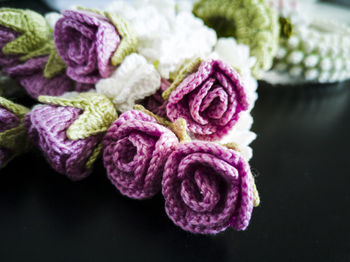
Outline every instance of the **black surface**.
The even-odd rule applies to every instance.
[[[35,151],[18,158],[1,171],[0,196],[0,261],[144,261],[192,261],[338,261],[350,261],[350,189],[349,153],[350,113],[350,83],[338,86],[302,87],[279,88],[260,85],[259,90],[259,99],[253,112],[254,120],[253,130],[258,133],[258,139],[253,143],[254,155],[251,164],[258,176],[256,180],[262,201],[261,206],[255,209],[251,224],[246,232],[228,230],[215,236],[204,236],[187,233],[172,224],[165,214],[161,194],[148,201],[131,200],[120,195],[107,179],[101,162],[97,165],[94,173],[85,181],[74,183],[51,170],[39,153]]]

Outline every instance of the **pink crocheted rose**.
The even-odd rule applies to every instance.
[[[213,234],[225,230],[228,226],[236,230],[244,230],[248,225],[251,217],[253,206],[253,180],[250,174],[249,166],[242,157],[233,150],[211,142],[198,141],[198,142],[181,143],[169,157],[165,166],[162,183],[162,190],[165,200],[165,208],[168,215],[173,222],[185,230],[195,233],[208,234]]]
[[[44,69],[48,59],[48,56],[43,56],[32,58],[26,61],[20,61],[19,56],[15,55],[5,55],[1,50],[0,53],[0,66],[2,71],[20,83],[31,97],[35,99],[40,95],[44,95],[59,96],[66,92],[74,90],[74,83],[68,78],[64,72],[60,73],[53,77],[49,78],[44,78]],[[8,43],[17,38],[19,34],[10,29],[0,26],[0,50]]]
[[[63,17],[56,22],[54,33],[54,40],[59,54],[67,65],[67,75],[71,78],[79,83],[88,84],[95,84],[99,79],[109,77],[114,69],[110,61],[120,42],[120,37],[114,26],[105,18],[93,12],[67,10],[63,12]]]
[[[160,87],[155,94],[145,99],[146,103],[146,108],[155,114],[156,114],[162,117],[166,117],[166,101],[163,99],[162,94],[164,91],[170,87],[170,84],[168,80],[162,78]]]
[[[184,118],[187,122],[189,130],[194,134],[196,138],[204,140],[217,140],[224,136],[235,124],[239,118],[240,112],[248,109],[248,104],[245,92],[239,74],[230,66],[219,60],[208,60],[201,63],[197,71],[186,77],[176,88],[170,95],[166,109],[168,118],[173,121],[179,118]]]
[[[18,117],[16,115],[4,108],[0,107],[0,133],[13,128],[19,125],[20,121]],[[0,169],[7,161],[7,160],[11,158],[12,154],[10,150],[6,148],[4,148],[0,146]]]
[[[85,166],[87,162],[96,147],[102,139],[102,135],[100,134],[91,136],[85,139],[73,140],[68,139],[66,132],[70,126],[79,116],[83,111],[75,107],[61,106],[41,105],[36,107],[27,114],[25,121],[26,126],[30,140],[43,151],[44,155],[51,166],[54,169],[59,173],[66,175],[69,178],[74,181],[80,180],[88,176],[93,171]]]
[[[140,199],[151,197],[161,190],[161,180],[166,159],[178,143],[178,140],[174,133],[165,127],[157,123],[155,119],[148,115],[140,111],[134,110],[130,110],[121,115],[117,121],[110,127],[104,139],[104,152],[103,156],[105,166],[107,170],[108,177],[121,193],[131,198]]]

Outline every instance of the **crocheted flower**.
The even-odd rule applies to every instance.
[[[29,95],[36,99],[40,95],[48,95],[57,96],[69,91],[73,90],[74,86],[72,81],[66,76],[64,71],[65,65],[58,56],[52,40],[50,36],[50,29],[47,24],[45,19],[41,15],[29,10],[11,9],[4,8],[0,10],[0,66],[3,72],[10,76],[22,85]]]
[[[184,229],[193,233],[210,234],[214,234],[224,230],[229,226],[236,230],[245,230],[249,224],[254,204],[254,187],[254,183],[249,166],[235,151],[214,143],[199,141],[180,144],[167,160],[164,171],[162,183],[162,192],[165,199],[165,209],[167,214],[174,223]]]
[[[171,0],[142,0],[138,1],[134,1],[130,4],[123,1],[114,1],[105,9],[111,12],[115,13],[131,21],[137,37],[138,41],[137,51],[147,59],[150,63],[154,63],[162,78],[169,79],[171,73],[176,71],[187,60],[195,57],[208,55],[211,51],[216,42],[216,34],[214,30],[205,26],[202,20],[197,18],[190,12],[181,10],[182,5],[177,4]],[[176,6],[180,8],[177,14],[175,8]]]
[[[117,117],[113,104],[106,98],[101,95],[87,93],[83,93],[78,96],[70,98],[39,97],[40,101],[56,105],[40,105],[35,107],[26,117],[26,125],[31,141],[41,149],[52,168],[58,172],[64,174],[72,180],[80,180],[88,176],[92,171],[92,165],[101,150],[101,143],[104,132]]]
[[[25,115],[28,111],[28,109],[20,105],[14,103],[0,96],[0,168],[4,167],[12,158],[24,152],[29,148],[29,144],[27,138],[26,131],[23,124],[24,119]]]
[[[188,65],[180,72],[170,88],[163,93],[163,97],[168,98],[167,111],[167,115],[170,120],[174,121],[179,118],[184,118],[188,124],[188,128],[198,139],[211,140],[215,140],[219,139],[228,133],[238,120],[241,112],[248,109],[248,104],[244,88],[242,85],[239,74],[231,67],[219,60],[210,60],[212,59],[200,63],[198,68],[198,61]],[[196,71],[186,77],[186,73],[195,71]],[[176,87],[177,82],[180,84]]]
[[[149,198],[156,194],[161,189],[161,180],[166,159],[178,143],[178,140],[174,133],[167,128],[161,125],[152,117],[140,111],[134,110],[123,113],[115,123],[109,129],[104,139],[104,163],[107,170],[108,177],[121,193],[132,198],[138,199]]]
[[[152,64],[149,64],[143,56],[133,53],[125,58],[122,63],[109,78],[100,80],[96,85],[96,91],[105,95],[110,98],[112,98],[116,108],[122,112],[132,109],[136,101],[140,100],[156,92],[160,84],[160,76]]]
[[[48,60],[48,56],[41,57],[32,58],[23,63],[16,63],[11,66],[2,68],[4,72],[19,82],[20,85],[24,87],[27,93],[32,97],[36,99],[41,95],[59,96],[67,92],[74,90],[74,83],[69,79],[65,73],[61,73],[57,75],[50,78],[44,78],[43,71]]]
[[[252,72],[252,68],[256,62],[256,58],[251,56],[250,55],[250,49],[248,45],[242,44],[238,44],[236,40],[231,37],[226,38],[219,38],[217,42],[213,52],[210,56],[211,58],[222,61],[234,68],[239,74],[244,85],[244,89],[246,94],[249,105],[249,109],[248,110],[252,109],[257,98],[257,92],[256,92],[258,85],[257,80],[253,77]]]
[[[63,12],[63,17],[56,22],[54,34],[55,43],[59,54],[67,64],[67,75],[78,82],[91,85],[97,83],[99,79],[110,77],[116,66],[120,64],[125,56],[133,51],[136,41],[129,32],[129,28],[125,21],[108,13],[84,11],[84,10],[75,11],[71,10],[67,10]]]

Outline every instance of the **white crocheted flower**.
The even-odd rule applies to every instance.
[[[96,85],[96,91],[105,95],[113,99],[113,102],[117,110],[123,112],[132,109],[136,101],[140,100],[156,92],[160,85],[160,75],[155,69],[153,65],[149,64],[143,56],[133,53],[126,57],[123,62],[109,78],[100,80]]]
[[[59,13],[55,12],[50,12],[46,14],[45,13],[45,18],[49,25],[52,30],[54,30],[56,22],[63,16]]]
[[[155,64],[157,69],[163,78],[168,79],[171,72],[176,71],[186,60],[200,56],[208,56],[216,42],[216,35],[215,31],[205,26],[202,20],[195,17],[192,13],[188,11],[185,5],[176,5],[175,1],[171,0],[137,0],[131,5],[121,1],[114,2],[106,8],[111,12],[118,14],[131,22],[136,32],[138,40],[138,52],[146,58],[151,63]],[[180,12],[176,15],[175,8],[177,6]]]
[[[253,132],[252,133],[251,128],[253,123],[253,119],[250,113],[248,112],[242,112],[240,116],[240,118],[236,125],[231,129],[229,133],[220,140],[220,143],[224,144],[229,143],[235,143],[237,144],[242,155],[247,161],[251,159],[253,155],[253,151],[251,147],[249,145],[256,139],[257,135]]]

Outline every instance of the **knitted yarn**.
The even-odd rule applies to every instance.
[[[198,17],[204,20],[205,24],[215,29],[219,37],[224,37],[233,36],[238,42],[250,46],[251,55],[257,57],[257,62],[253,67],[253,74],[256,78],[260,78],[264,72],[271,68],[273,59],[277,50],[279,38],[279,26],[277,13],[264,1],[258,0],[200,0],[194,4],[193,13]]]
[[[162,192],[165,199],[165,210],[171,220],[183,229],[192,233],[209,234],[214,234],[223,231],[229,226],[236,230],[245,230],[249,224],[254,204],[254,182],[249,169],[249,166],[241,156],[235,151],[214,143],[199,141],[197,142],[189,142],[180,144],[176,149],[169,157],[165,165],[162,183]]]
[[[126,22],[116,16],[110,15],[106,13],[109,19],[101,13],[84,10],[67,10],[63,12],[63,17],[56,22],[54,36],[55,42],[58,52],[61,57],[67,64],[67,75],[74,80],[80,83],[89,84],[96,84],[99,79],[109,77],[112,73],[117,65],[120,64],[124,57],[133,51],[134,40],[129,34],[128,28]]]
[[[51,31],[44,18],[40,15],[30,10],[26,10],[2,8],[0,12],[0,64],[2,71],[18,81],[33,98],[37,98],[40,94],[47,95],[60,95],[74,88],[73,84],[64,73],[65,64],[59,57],[57,53],[51,37]]]
[[[42,150],[46,159],[53,169],[74,181],[80,180],[88,176],[92,171],[92,167],[102,148],[101,144],[104,133],[116,118],[117,114],[111,102],[101,94],[82,93],[77,96],[72,98],[50,97],[41,96],[38,100],[55,105],[40,105],[35,107],[26,117],[26,125],[31,141]]]
[[[121,64],[109,78],[100,80],[96,85],[96,91],[103,94],[112,99],[114,104],[118,111],[124,112],[133,108],[135,102],[155,93],[160,85],[160,76],[152,64],[149,64],[144,57],[136,53],[132,53],[124,59],[124,60]]]
[[[24,152],[29,148],[29,144],[24,126],[24,120],[25,114],[30,110],[22,106],[14,103],[0,96],[0,168],[4,167],[11,159],[20,154]]]
[[[226,135],[238,120],[241,112],[247,110],[249,106],[246,97],[245,91],[241,81],[240,75],[231,67],[219,60],[214,60],[210,59],[201,63],[195,62],[185,66],[178,75],[169,89],[163,93],[163,98],[168,99],[166,110],[168,118],[173,121],[181,117],[185,119],[188,125],[189,131],[197,138],[203,140],[217,140]]]
[[[131,198],[140,199],[151,197],[160,191],[162,174],[164,169],[165,161],[178,143],[178,139],[172,131],[165,127],[157,123],[156,119],[138,110],[131,110],[122,114],[113,124],[108,130],[103,142],[104,148],[103,158],[109,179],[121,193]]]

